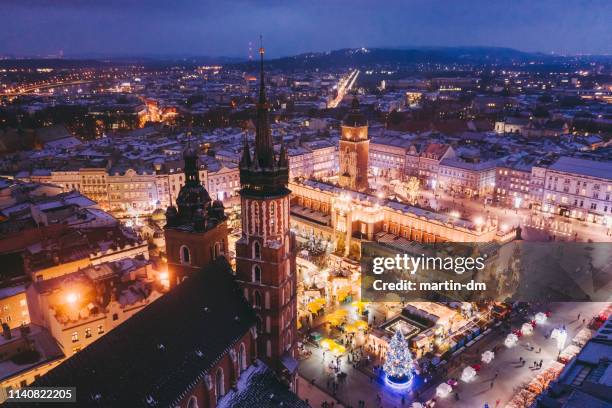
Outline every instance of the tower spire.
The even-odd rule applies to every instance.
[[[261,46],[259,50],[260,56],[260,81],[259,98],[257,106],[257,118],[255,144],[255,148],[260,167],[263,168],[269,168],[273,167],[274,161],[274,153],[269,121],[269,105],[266,99],[265,91],[264,56],[265,51],[263,45],[262,38],[260,35]]]
[[[263,46],[263,38],[261,34],[260,37],[260,46],[259,50],[260,58],[260,80],[259,99],[259,103],[261,104],[265,104],[266,102],[265,91],[264,68],[264,56],[265,50]]]

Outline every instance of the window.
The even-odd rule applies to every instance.
[[[255,241],[253,244],[253,258],[256,259],[261,259],[261,246],[259,242]]]
[[[270,228],[271,232],[274,232],[275,231],[275,227],[276,207],[276,203],[272,202],[270,205]]]
[[[104,329],[103,325],[98,325],[97,329],[97,333],[99,334],[103,334],[104,333]]]
[[[261,283],[261,269],[259,265],[254,265],[253,268],[252,281],[256,283]]]
[[[184,264],[190,264],[190,251],[188,247],[184,245],[180,247],[180,262]]]
[[[112,316],[112,320],[114,321],[118,320],[118,314],[116,313],[115,312]]]
[[[256,327],[257,333],[261,334],[262,332],[263,324],[262,320],[260,316],[256,316]]]
[[[78,331],[77,333],[76,331],[72,333],[71,338],[72,342],[75,343],[73,342],[78,342],[79,340]]]
[[[90,328],[86,328],[85,331],[85,336],[86,338],[90,338],[92,336],[91,331],[91,329]]]
[[[215,386],[215,388],[217,401],[221,400],[220,399],[224,394],[224,379],[223,370],[219,367],[216,373]]]
[[[238,357],[239,373],[241,373],[245,370],[247,365],[246,362],[246,348],[244,343],[241,343],[239,349]]]
[[[255,292],[254,290],[254,307],[257,308],[261,308],[261,305],[262,301],[260,292],[256,290]]]

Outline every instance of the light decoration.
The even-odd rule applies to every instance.
[[[323,349],[328,350],[334,354],[334,355],[339,356],[345,353],[347,349],[343,346],[335,342],[334,340],[330,339],[324,339],[320,341],[320,344]]]
[[[354,322],[345,326],[344,328],[345,332],[354,333],[360,331],[364,331],[368,328],[368,323],[362,320],[358,320]]]
[[[394,388],[405,388],[409,386],[413,376],[413,361],[408,344],[400,330],[397,330],[391,340],[387,351],[386,358],[383,368],[386,374],[386,380],[387,384]]]
[[[520,208],[520,207],[522,203],[522,198],[518,196],[516,196],[514,200],[514,204],[515,208]]]
[[[444,398],[448,396],[452,391],[452,386],[447,383],[442,383],[436,387],[436,396],[440,398]]]
[[[351,304],[351,306],[358,308],[357,309],[358,314],[363,314],[363,313],[365,309],[368,305],[368,302],[360,301],[353,301]]]
[[[461,380],[466,383],[470,382],[475,378],[477,374],[476,370],[472,367],[468,366],[463,369],[461,376]]]
[[[518,337],[516,334],[512,333],[511,333],[509,334],[508,334],[504,342],[504,343],[507,348],[511,348],[515,346],[518,342]]]
[[[77,294],[73,293],[69,293],[66,297],[66,301],[71,304],[77,303],[76,302],[78,298]]]
[[[545,313],[542,312],[538,312],[535,316],[535,320],[537,324],[542,324],[546,322],[547,321],[547,317]]]
[[[481,356],[481,361],[486,364],[487,364],[491,363],[495,356],[494,352],[490,350],[486,350],[488,351],[483,352]]]
[[[532,324],[527,322],[522,325],[521,330],[522,334],[527,336],[533,334],[533,326],[531,325]]]
[[[325,316],[325,320],[329,323],[334,326],[339,326],[345,323],[346,321],[348,312],[344,309],[339,309]]]
[[[316,314],[323,308],[326,303],[326,300],[322,298],[317,298],[312,301],[308,303],[307,307],[308,311],[312,313],[312,314]]]
[[[348,297],[351,293],[351,287],[348,287],[346,286],[341,288],[336,292],[337,300],[340,302],[344,302]]]
[[[169,273],[166,271],[159,273],[159,278],[160,282],[165,288],[169,288],[170,284],[169,277]]]
[[[554,328],[551,334],[551,339],[555,339],[557,342],[557,347],[560,352],[563,348],[565,344],[567,337],[567,331],[563,328]]]

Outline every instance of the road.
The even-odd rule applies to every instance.
[[[328,103],[328,108],[336,108],[340,104],[347,93],[351,90],[355,83],[360,72],[359,70],[355,70],[351,72],[346,76],[341,78],[338,84],[337,94],[336,98],[332,101]]]
[[[40,85],[36,85],[24,88],[20,88],[17,92],[0,93],[0,96],[5,96],[12,97],[21,95],[26,94],[32,92],[38,92],[42,89],[48,89],[60,87],[65,86],[70,86],[83,84],[95,82],[94,80],[76,80],[74,81],[69,81],[65,82],[61,81],[53,83],[46,84]]]

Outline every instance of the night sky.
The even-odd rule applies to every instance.
[[[612,53],[612,0],[430,0],[376,1],[354,0],[265,1],[199,0],[0,0],[0,55],[30,56],[56,54],[62,49],[65,56],[196,55],[247,57],[249,40],[257,49],[259,33],[263,34],[268,55],[280,56],[350,47],[391,46],[395,47],[476,45],[512,47],[520,50],[563,53]]]

